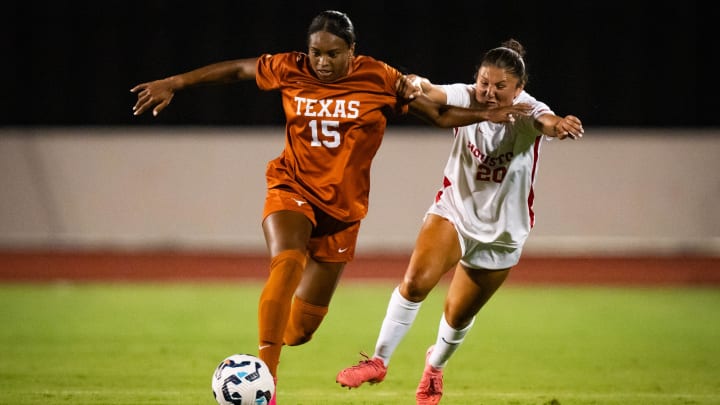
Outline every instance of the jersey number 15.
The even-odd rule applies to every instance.
[[[341,141],[340,132],[337,130],[339,126],[339,121],[324,120],[320,121],[320,128],[318,128],[318,120],[313,120],[309,122],[312,138],[310,145],[314,147],[319,147],[324,146],[328,148],[335,148],[339,146]],[[319,139],[322,134],[323,140]]]

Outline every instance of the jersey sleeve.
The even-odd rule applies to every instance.
[[[383,67],[385,68],[385,72],[387,77],[386,83],[388,87],[387,90],[390,94],[395,94],[398,101],[394,109],[396,114],[404,114],[408,113],[409,109],[408,105],[409,105],[410,100],[405,100],[400,97],[397,92],[396,85],[397,81],[402,77],[402,73],[395,68],[383,62],[380,62]]]
[[[544,103],[538,100],[525,91],[523,90],[514,101],[514,104],[523,103],[531,104],[531,110],[529,116],[521,117],[517,120],[517,125],[524,128],[520,133],[527,134],[532,134],[536,137],[544,135],[534,127],[534,122],[543,115],[548,114],[554,114],[554,112]],[[553,138],[545,136],[544,139],[550,140]]]
[[[518,97],[514,100],[514,104],[523,103],[527,103],[531,105],[532,109],[529,115],[533,118],[536,119],[543,115],[548,114],[554,114],[554,113],[549,106],[542,102],[537,100],[537,99],[526,92],[522,91]]]
[[[278,54],[274,55],[268,54],[263,54],[258,58],[256,66],[256,83],[261,90],[274,90],[279,88],[282,80],[283,74],[285,70],[285,65],[288,61],[289,54]]]
[[[466,84],[460,83],[455,84],[441,85],[441,88],[446,94],[447,99],[446,104],[454,106],[463,107],[468,107],[471,105],[472,87]]]

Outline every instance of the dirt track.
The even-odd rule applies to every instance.
[[[246,279],[264,279],[269,259],[261,255],[237,255],[222,253],[189,253],[155,252],[133,253],[109,252],[55,252],[29,251],[9,252],[0,252],[0,282],[99,281],[211,281]],[[669,285],[720,286],[720,257],[706,257],[588,258],[584,257],[558,258],[524,257],[511,273],[507,283],[520,284],[542,283],[557,284],[629,285]],[[400,280],[409,257],[402,255],[383,255],[375,256],[360,255],[346,267],[344,278],[352,280],[389,279]]]

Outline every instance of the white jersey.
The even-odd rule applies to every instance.
[[[523,246],[534,223],[533,201],[534,197],[533,186],[539,158],[542,133],[533,126],[533,119],[552,112],[548,106],[523,91],[513,103],[528,103],[533,107],[529,116],[517,117],[514,123],[502,123],[482,122],[454,129],[455,136],[449,158],[445,167],[443,185],[436,198],[436,203],[442,204],[442,214],[454,223],[463,241],[469,239],[496,252],[487,253],[477,266],[488,268],[510,267],[517,263]],[[453,84],[442,86],[447,95],[447,104],[464,107],[469,107],[474,96],[476,86],[465,84]],[[469,246],[466,241],[463,247],[463,254]]]

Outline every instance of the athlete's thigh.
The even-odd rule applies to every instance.
[[[305,252],[315,220],[314,213],[309,203],[299,194],[292,190],[281,188],[267,189],[263,213],[263,221],[262,226],[267,246],[272,257],[285,250],[291,249]]]
[[[443,276],[454,267],[461,257],[461,250],[457,232],[453,224],[446,219],[434,214],[428,214],[420,230],[410,261],[400,288],[404,296],[413,301],[419,301],[425,298]]]
[[[310,240],[310,234],[312,231],[312,223],[302,212],[284,210],[273,212],[266,217],[262,225],[265,236],[265,241],[272,257],[285,250],[291,249],[307,252],[307,245]]]
[[[497,270],[475,269],[470,269],[460,264],[458,264],[448,289],[445,304],[445,313],[448,323],[455,328],[462,328],[468,325],[472,319],[492,296],[503,283],[511,269]]]
[[[311,304],[321,306],[328,306],[331,300],[342,274],[345,264],[344,262],[319,262],[311,258],[309,258],[300,284],[296,290],[295,294],[303,300]]]

